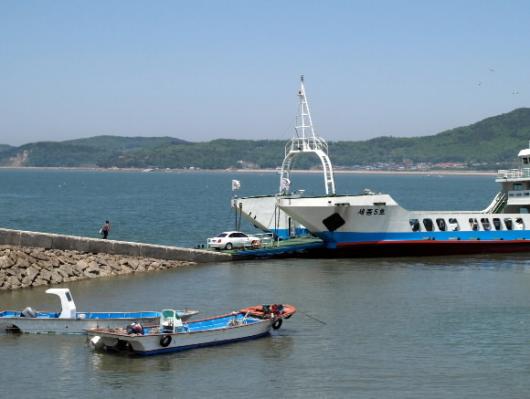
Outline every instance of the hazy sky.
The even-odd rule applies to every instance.
[[[69,139],[104,134],[131,136],[171,136],[197,142],[217,138],[290,139],[294,126],[299,75],[303,72],[316,130],[327,140],[359,140],[383,135],[406,136],[431,134],[530,105],[530,4],[526,1],[211,1],[40,1],[4,0],[0,2],[0,142],[16,145],[32,141]]]

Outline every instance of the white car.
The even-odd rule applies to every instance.
[[[259,248],[261,245],[261,241],[259,237],[247,235],[247,234],[237,231],[227,231],[229,232],[224,232],[213,238],[208,238],[207,243],[207,247],[211,248],[220,249],[225,249],[230,250],[234,248]]]

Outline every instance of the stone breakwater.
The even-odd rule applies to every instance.
[[[233,260],[231,255],[214,251],[142,243],[111,240],[105,240],[98,238],[93,238],[46,233],[16,230],[0,228],[0,245],[8,245],[20,247],[32,247],[48,249],[67,250],[72,250],[89,253],[104,253],[108,254],[161,259],[167,260],[188,261],[200,263],[211,262],[220,262]]]
[[[48,249],[32,247],[23,247],[7,245],[0,245],[0,290],[5,290],[56,284],[82,279],[95,278],[143,272],[170,269],[183,266],[196,264],[195,262],[176,260],[165,260],[135,256],[116,255],[103,253],[91,253],[74,250],[68,250]]]

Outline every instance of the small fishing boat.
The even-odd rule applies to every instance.
[[[125,328],[99,328],[88,330],[89,342],[93,349],[100,351],[127,351],[141,355],[152,355],[201,347],[217,345],[258,338],[270,334],[271,329],[279,329],[284,319],[290,318],[296,311],[295,306],[284,304],[276,304],[272,305],[260,305],[205,319],[184,323],[175,310],[167,309],[162,311],[159,326],[149,327],[136,323],[130,325]]]
[[[47,334],[84,334],[87,329],[94,328],[115,328],[125,326],[133,322],[137,322],[157,324],[160,318],[160,312],[154,311],[122,312],[77,312],[75,303],[69,289],[65,288],[54,288],[46,290],[46,293],[59,296],[61,304],[61,312],[49,312],[35,311],[30,306],[21,311],[0,311],[0,330],[14,332]],[[179,318],[185,320],[200,312],[194,310],[177,311]]]

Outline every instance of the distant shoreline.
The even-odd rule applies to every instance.
[[[280,173],[275,169],[156,169],[134,168],[111,168],[89,167],[43,167],[21,166],[0,166],[0,170],[60,170],[83,171],[106,172],[133,172],[156,173],[195,173],[199,172],[220,173]],[[462,170],[439,170],[417,171],[381,170],[344,170],[340,169],[334,171],[334,175],[343,174],[368,175],[428,175],[459,176],[495,176],[498,172],[492,171]],[[291,173],[298,174],[321,174],[322,170],[291,170]]]

